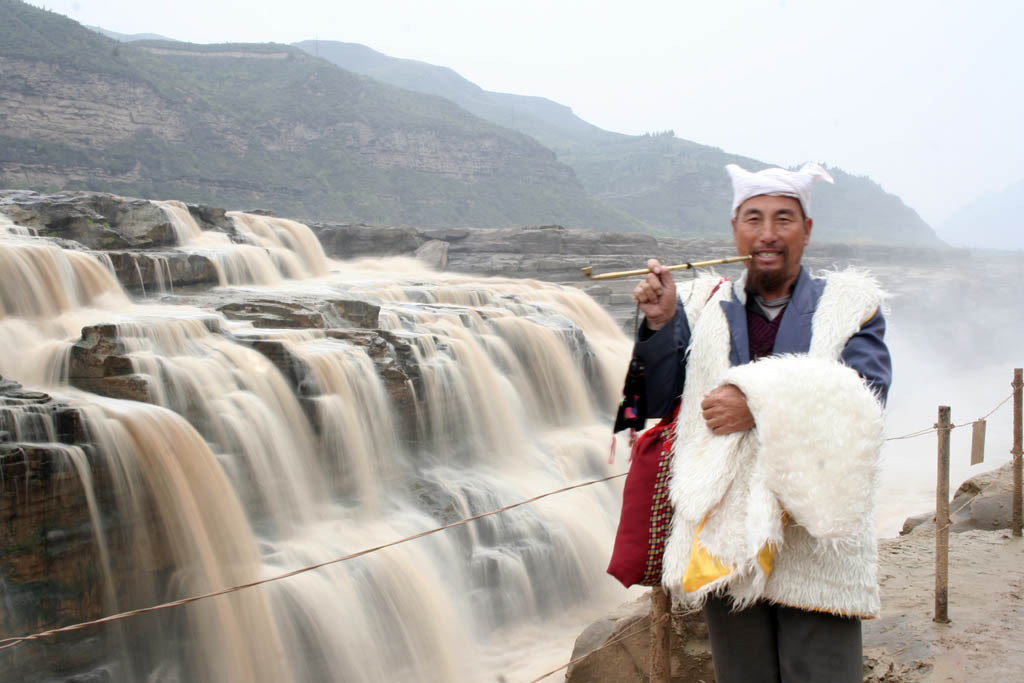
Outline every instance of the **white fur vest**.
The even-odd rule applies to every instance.
[[[730,329],[720,302],[734,296],[745,304],[744,275],[732,288],[721,287],[702,308],[686,306],[691,335],[669,490],[675,513],[664,559],[663,584],[687,605],[700,605],[709,593],[730,595],[738,608],[760,599],[796,607],[864,617],[876,616],[880,608],[877,581],[877,541],[874,530],[879,451],[883,441],[882,409],[879,401],[855,371],[838,361],[845,344],[880,307],[883,296],[873,278],[855,271],[826,273],[826,285],[812,317],[810,347],[807,354],[773,356],[739,366],[730,365]],[[699,403],[708,392],[723,384],[734,384],[744,392],[756,425],[752,430],[715,437],[703,421]],[[705,276],[679,289],[682,300],[705,301],[718,279]],[[695,585],[691,578],[695,562],[708,554],[725,570]]]

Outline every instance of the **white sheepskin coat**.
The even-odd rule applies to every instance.
[[[703,307],[686,307],[691,334],[669,491],[675,514],[664,558],[663,584],[689,606],[700,605],[709,593],[730,595],[738,608],[760,599],[795,607],[863,617],[876,617],[880,609],[877,581],[877,542],[874,530],[879,451],[884,438],[881,403],[855,371],[838,361],[845,343],[882,304],[884,296],[874,280],[859,271],[825,273],[827,283],[813,317],[810,350],[805,354],[770,357],[739,366],[730,366],[730,330],[720,302],[734,295],[745,304],[744,276],[731,287],[721,287]],[[708,392],[722,384],[734,384],[744,392],[757,426],[748,431],[722,436],[713,435],[703,420],[699,403]],[[731,573],[689,594],[681,589],[696,528],[703,521],[699,542],[724,565],[735,567]],[[705,301],[718,278],[699,278],[680,293],[684,300]],[[775,546],[774,567],[766,577],[756,558],[767,542]]]

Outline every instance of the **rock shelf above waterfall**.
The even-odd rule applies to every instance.
[[[85,192],[61,192],[50,194],[21,190],[0,190],[0,212],[7,215],[19,224],[34,229],[40,236],[62,238],[75,241],[87,248],[100,250],[157,248],[175,246],[175,234],[170,222],[160,208],[148,200],[122,197],[107,193]],[[230,224],[224,216],[224,211],[195,206],[195,214],[208,230],[230,230]]]

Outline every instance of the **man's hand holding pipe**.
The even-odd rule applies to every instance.
[[[634,289],[633,296],[639,307],[646,317],[647,325],[650,330],[655,331],[665,327],[675,316],[677,295],[676,288],[670,271],[663,267],[657,259],[649,259],[647,264],[650,271],[640,283]]]

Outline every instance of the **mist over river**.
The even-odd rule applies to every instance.
[[[602,293],[607,310],[576,286],[436,271],[411,258],[329,259],[308,227],[294,221],[235,212],[217,215],[178,202],[133,202],[122,242],[150,240],[145,247],[115,248],[40,236],[40,223],[23,207],[0,204],[0,510],[5,521],[0,562],[0,640],[277,576],[489,511],[559,488],[625,471],[627,450],[621,438],[615,465],[608,464],[611,419],[629,354],[627,282]],[[567,661],[574,636],[596,616],[634,595],[604,574],[620,504],[621,480],[571,491],[414,541],[254,588],[0,650],[5,680],[34,681],[433,681],[529,680]],[[811,268],[852,263],[871,267],[891,294],[890,333],[895,379],[888,407],[888,432],[894,436],[931,426],[938,402],[951,404],[956,423],[980,417],[1008,394],[1011,368],[1020,364],[1021,305],[1014,285],[1024,273],[1015,254],[922,251],[923,258],[896,260],[882,250],[843,254],[808,252]],[[934,436],[886,444],[880,533],[892,536],[905,516],[930,509],[934,480]],[[1009,444],[1008,409],[990,418],[986,469],[1006,461]],[[968,474],[964,430],[954,432],[954,484]],[[85,221],[75,240],[115,239]]]

